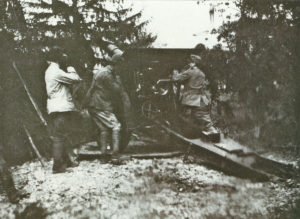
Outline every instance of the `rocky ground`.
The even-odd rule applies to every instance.
[[[5,196],[0,194],[0,218],[74,218],[215,218],[299,218],[300,212],[300,182],[293,179],[282,181],[259,183],[226,175],[222,173],[197,164],[185,163],[181,157],[176,158],[143,160],[132,159],[127,161],[122,165],[115,165],[98,161],[82,161],[78,167],[72,169],[73,172],[53,175],[51,171],[51,162],[46,162],[46,167],[42,168],[39,162],[26,163],[13,169],[13,174],[18,188],[28,193],[28,197],[23,199],[18,205],[9,204]]]

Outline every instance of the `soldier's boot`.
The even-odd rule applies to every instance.
[[[121,127],[122,127],[120,131],[121,138],[120,143],[120,152],[124,151],[128,145],[130,140],[131,132],[128,128],[126,122],[123,122]]]
[[[79,163],[78,158],[79,157],[75,156],[74,152],[69,153],[68,148],[72,148],[70,146],[69,147],[63,147],[63,160],[65,163],[67,168],[71,168],[79,166]],[[67,141],[69,145],[71,143]],[[64,144],[64,146],[68,145],[66,144]],[[72,155],[73,153],[73,157]]]
[[[201,117],[202,123],[204,127],[204,130],[202,132],[207,138],[208,141],[215,143],[219,143],[221,139],[220,132],[214,127],[209,113],[204,113]]]
[[[98,146],[97,150],[101,150],[102,152],[101,148],[102,150],[102,145],[101,141],[102,137],[101,136],[101,132],[98,133],[100,134],[98,134],[96,139],[97,145]]]
[[[123,157],[122,156],[119,152],[120,152],[121,134],[120,130],[113,130],[112,135],[112,152],[113,154],[111,159],[111,163],[115,165],[120,165],[124,164],[127,159]]]
[[[65,161],[64,152],[65,151],[64,146],[64,140],[60,138],[53,137],[52,139],[53,143],[53,167],[52,169],[53,173],[61,173],[66,172],[67,165]]]
[[[7,195],[10,202],[13,203],[18,203],[20,199],[20,194],[16,188],[15,187],[13,179],[10,172],[6,169],[2,169],[1,171],[0,169],[0,176],[2,183],[3,188]]]
[[[100,139],[98,141],[102,154],[106,154],[107,152],[107,148],[109,137],[109,132],[107,131],[101,131],[100,134]]]
[[[208,140],[214,143],[219,143],[221,139],[221,137],[220,133],[215,127],[211,126],[209,127],[204,131],[202,131],[203,134],[208,137]]]
[[[120,146],[121,134],[119,129],[115,129],[117,130],[112,130],[112,150],[113,154],[115,154],[119,153],[120,149]]]
[[[71,168],[79,166],[79,162],[78,161],[71,158],[71,156],[66,152],[68,151],[65,151],[65,155],[64,155],[67,168]]]

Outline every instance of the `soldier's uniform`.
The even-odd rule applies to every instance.
[[[89,102],[89,112],[97,126],[99,130],[98,143],[103,153],[106,153],[106,148],[109,143],[110,139],[110,132],[111,132],[112,147],[114,153],[119,151],[120,137],[120,133],[121,125],[115,114],[118,105],[122,102],[121,95],[120,85],[116,82],[116,78],[113,72],[113,66],[109,65],[99,70],[95,73],[93,78],[91,96]]]
[[[185,118],[191,118],[202,128],[202,132],[206,135],[217,134],[218,132],[214,127],[211,118],[210,114],[210,110],[211,96],[207,88],[208,82],[206,79],[205,74],[192,62],[187,69],[180,73],[176,72],[173,75],[173,80],[176,81],[181,82],[184,86],[181,97],[181,103],[183,107],[183,114]]]
[[[75,106],[71,92],[71,85],[82,80],[77,73],[67,73],[62,70],[57,63],[51,62],[45,73],[45,77],[46,87],[48,97],[47,102],[47,110],[49,115],[51,132],[51,136],[53,143],[53,156],[54,160],[53,167],[53,172],[64,172],[66,168],[73,165],[68,156],[66,146],[67,139],[66,138],[69,131],[72,128],[73,124],[72,124],[74,113],[77,110]]]
[[[2,146],[0,144],[0,180],[2,187],[7,195],[9,199],[9,201],[13,203],[17,203],[20,197],[20,194],[15,187],[13,179],[6,162],[2,156],[3,150]]]

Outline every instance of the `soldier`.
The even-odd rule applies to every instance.
[[[67,56],[62,50],[58,48],[53,48],[48,54],[47,61],[49,65],[45,73],[45,77],[46,87],[48,97],[47,102],[47,110],[49,115],[50,123],[50,128],[51,136],[53,143],[53,156],[54,160],[53,165],[53,173],[60,173],[65,172],[68,167],[76,166],[76,164],[71,161],[67,152],[66,141],[67,143],[67,135],[73,125],[71,124],[74,114],[77,110],[74,103],[71,92],[71,85],[82,81],[78,74],[74,70],[74,68],[71,68],[69,73],[66,72],[61,68],[66,65],[67,61]]]
[[[0,144],[0,180],[3,188],[8,197],[9,201],[12,203],[18,203],[19,199],[21,198],[21,194],[15,187],[13,179],[6,162],[5,161],[2,155],[3,149],[2,151],[2,147]]]
[[[107,147],[111,141],[112,150],[113,154],[117,154],[120,149],[120,142],[121,138],[120,134],[121,128],[121,124],[115,112],[119,112],[123,109],[122,105],[122,87],[116,74],[115,73],[115,67],[123,58],[122,56],[123,52],[116,47],[108,45],[108,48],[113,54],[111,58],[108,58],[109,65],[105,67],[100,69],[96,72],[94,74],[92,83],[83,102],[83,107],[88,106],[90,115],[94,121],[98,128],[99,132],[97,141],[102,153],[105,154],[107,153]]]
[[[183,88],[181,103],[183,107],[183,114],[185,117],[192,118],[202,129],[202,133],[210,138],[210,140],[219,142],[220,138],[220,134],[213,125],[210,115],[210,105],[211,101],[210,98],[210,94],[207,89],[208,81],[207,81],[204,73],[200,70],[198,66],[201,61],[201,57],[196,55],[191,54],[190,57],[190,62],[188,66],[180,73],[175,71],[173,75],[173,80],[177,82],[181,82],[184,86],[184,90]]]

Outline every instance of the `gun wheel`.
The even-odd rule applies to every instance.
[[[161,112],[159,108],[154,104],[153,103],[152,101],[145,101],[142,105],[142,115],[148,119],[153,119],[157,117]]]

